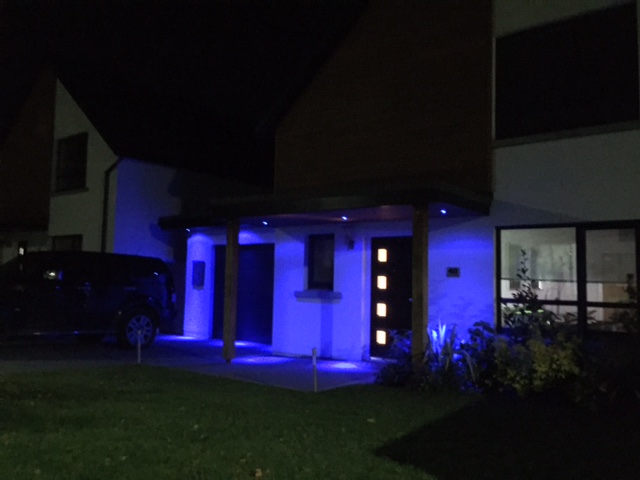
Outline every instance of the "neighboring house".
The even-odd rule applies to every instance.
[[[423,345],[426,324],[457,324],[460,332],[479,320],[500,323],[501,306],[520,286],[517,269],[524,260],[536,291],[551,311],[577,321],[585,329],[624,331],[623,315],[637,308],[640,232],[640,204],[638,195],[640,143],[637,2],[534,2],[499,0],[491,2],[370,2],[355,26],[298,99],[277,129],[274,194],[219,202],[200,216],[163,216],[162,227],[188,232],[184,334],[202,338],[225,337],[227,359],[233,357],[233,339],[269,342],[277,353],[309,355],[315,347],[321,356],[352,360],[387,355],[393,329],[413,329],[415,352]]]
[[[48,249],[50,244],[47,232],[50,192],[51,166],[51,145],[53,141],[53,93],[55,86],[55,80],[49,72],[36,79],[21,82],[23,89],[13,88],[9,99],[3,99],[3,106],[8,114],[8,121],[0,127],[0,264],[28,250]]]

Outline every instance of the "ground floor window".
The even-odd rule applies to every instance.
[[[625,222],[621,223],[601,223],[497,229],[497,287],[500,316],[499,325],[504,321],[504,312],[518,303],[518,294],[528,287],[535,294],[542,304],[543,309],[559,321],[577,324],[582,329],[637,333],[640,329],[640,322],[638,314],[638,247],[640,243],[640,222]]]
[[[77,251],[82,250],[82,235],[63,235],[59,236],[51,236],[52,244],[52,251]]]

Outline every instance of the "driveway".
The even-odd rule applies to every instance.
[[[311,357],[273,356],[270,346],[237,342],[237,358],[227,364],[222,357],[222,346],[220,341],[205,341],[176,336],[161,335],[157,338],[153,345],[141,351],[139,360],[137,350],[123,350],[118,348],[114,339],[107,339],[97,344],[84,344],[73,338],[63,337],[0,343],[0,374],[133,364],[142,364],[187,370],[204,374],[231,378],[279,387],[305,391],[324,390],[355,384],[372,383],[381,364],[376,362],[352,362],[318,359],[315,370]]]

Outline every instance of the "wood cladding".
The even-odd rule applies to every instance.
[[[0,228],[9,229],[44,229],[48,225],[52,155],[55,87],[55,77],[51,71],[45,71],[37,81],[20,115],[16,121],[0,151]]]
[[[338,184],[363,184],[374,181],[412,179],[439,179],[480,192],[491,192],[491,83],[492,61],[491,2],[487,0],[434,2],[401,0],[395,1],[373,0],[352,31],[302,95],[278,129],[276,145],[275,185],[277,192],[326,187]]]

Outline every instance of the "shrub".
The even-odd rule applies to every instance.
[[[411,332],[392,332],[393,343],[390,352],[391,361],[379,371],[376,379],[377,383],[392,386],[400,386],[409,385],[414,388],[430,391],[436,391],[444,389],[467,390],[475,387],[477,374],[473,358],[462,348],[454,326],[439,323],[435,329],[429,330],[429,340],[419,368],[415,369],[412,362],[411,349]]]
[[[569,391],[580,373],[580,358],[578,348],[579,342],[574,338],[568,339],[560,335],[554,339],[545,339],[539,335],[535,335],[523,342],[514,341],[506,337],[499,338],[496,342],[495,351],[496,365],[495,380],[505,390],[513,390],[521,396],[525,396],[535,393],[562,392]]]

